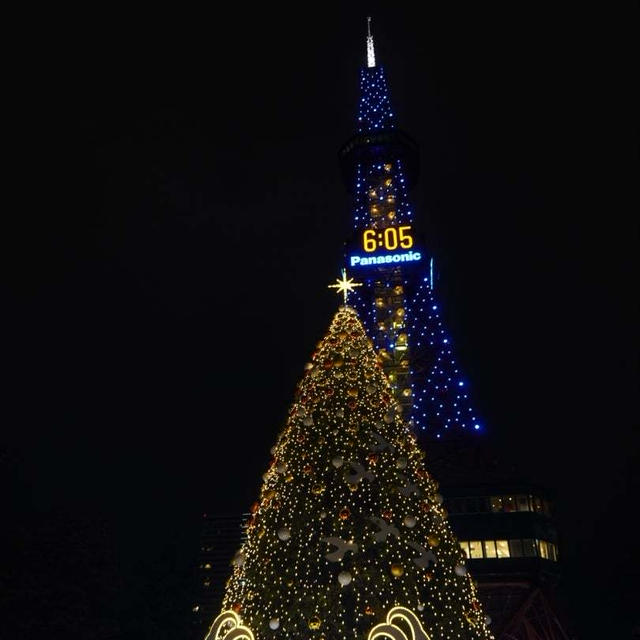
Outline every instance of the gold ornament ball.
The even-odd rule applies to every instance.
[[[404,568],[401,564],[395,563],[391,565],[391,574],[395,577],[401,577],[404,573]]]
[[[342,520],[347,520],[350,516],[351,515],[350,511],[348,507],[344,507],[339,513],[339,518]]]
[[[308,625],[311,630],[315,630],[319,629],[322,623],[321,618],[320,620],[319,616],[314,616],[309,620]]]
[[[436,535],[432,534],[427,537],[427,541],[430,546],[433,547],[437,547],[440,543],[440,538]]]
[[[357,491],[358,487],[358,485],[354,483],[350,483],[348,486],[350,491],[353,492]]]

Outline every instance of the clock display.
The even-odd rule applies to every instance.
[[[362,246],[365,252],[371,253],[379,249],[384,249],[390,251],[394,251],[399,248],[405,249],[409,249],[413,247],[414,243],[411,227],[407,225],[398,227],[388,227],[382,230],[368,229],[363,232],[363,239]]]
[[[368,228],[363,231],[355,243],[350,243],[350,248],[348,252],[348,263],[350,267],[382,266],[400,263],[419,263],[422,259],[422,250],[416,250],[413,232],[411,225],[391,226],[382,229]]]

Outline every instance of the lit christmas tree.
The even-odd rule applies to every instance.
[[[472,579],[465,568],[465,556],[450,529],[436,482],[424,467],[424,453],[418,447],[375,352],[354,309],[344,306],[337,312],[325,338],[318,345],[299,385],[285,426],[277,440],[258,500],[252,506],[247,539],[233,559],[234,570],[227,584],[222,613],[214,621],[207,640],[377,640],[491,639]],[[345,278],[336,287],[346,292],[356,285]]]

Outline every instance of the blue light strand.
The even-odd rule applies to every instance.
[[[412,300],[407,303],[407,308],[411,310],[407,331],[414,356],[412,364],[415,391],[412,415],[416,428],[421,431],[428,431],[439,438],[455,426],[467,431],[482,431],[482,426],[471,404],[466,382],[456,362],[453,352],[452,342],[445,330],[440,314],[439,306],[428,277],[424,277]],[[416,371],[416,363],[426,367],[425,374],[418,379]]]
[[[384,70],[381,66],[361,69],[360,78],[360,99],[358,115],[358,133],[365,133],[395,128],[394,117],[391,107]]]

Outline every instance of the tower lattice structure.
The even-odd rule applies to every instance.
[[[471,403],[466,382],[454,358],[452,342],[443,325],[440,307],[434,292],[434,261],[418,238],[415,228],[417,221],[407,193],[418,179],[418,147],[409,135],[397,127],[384,68],[376,64],[371,33],[367,39],[368,65],[360,70],[360,94],[356,131],[340,151],[344,180],[353,197],[352,235],[347,244],[346,258],[347,268],[364,286],[355,293],[353,301],[377,349],[405,417],[419,437],[440,439],[449,435],[481,430],[481,423]],[[413,255],[406,261],[395,261],[408,251]],[[359,251],[364,260],[354,258]]]

